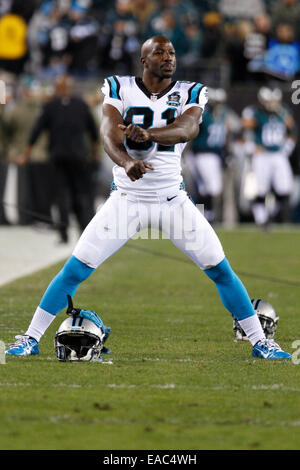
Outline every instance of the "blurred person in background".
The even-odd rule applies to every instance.
[[[140,38],[144,38],[146,35],[146,30],[150,19],[158,9],[160,3],[156,0],[132,0],[132,11],[133,15],[137,22],[139,26],[139,34]]]
[[[188,39],[185,34],[184,27],[180,19],[177,15],[174,9],[168,8],[164,8],[158,15],[154,17],[149,25],[147,32],[147,37],[151,36],[161,34],[168,38],[172,43],[177,52],[178,62],[178,69],[180,66],[180,61],[182,57],[189,52],[188,48],[189,46]]]
[[[76,1],[72,3],[69,13],[69,16],[71,23],[69,34],[69,44],[68,51],[71,57],[68,72],[77,77],[87,77],[95,75],[97,65],[96,61],[98,36],[99,32],[99,25],[97,21],[88,14],[87,8],[80,5],[80,3]]]
[[[185,158],[198,193],[193,199],[198,203],[204,204],[204,212],[205,216],[210,223],[219,222],[222,220],[221,198],[223,187],[223,172],[226,162],[230,140],[240,127],[240,121],[238,117],[226,104],[227,96],[226,91],[220,88],[216,89],[208,88],[208,95],[209,101],[203,114],[203,118],[198,136],[192,140],[189,150],[185,155]]]
[[[19,15],[8,13],[0,17],[0,68],[20,76],[23,71],[28,52],[26,40],[27,30],[27,25],[25,20]]]
[[[0,102],[0,162],[5,162],[9,160],[9,146],[12,138],[13,132],[12,126],[9,118],[11,107],[14,107],[15,95],[15,88],[16,86],[14,82],[9,83],[9,78],[6,74],[0,73],[0,80],[6,84],[5,89],[5,103]]]
[[[180,50],[179,53],[180,57],[189,52],[187,44],[188,40],[185,33],[185,29],[190,25],[199,24],[200,17],[198,5],[196,9],[194,2],[188,1],[182,2],[178,0],[160,0],[160,6],[149,20],[145,35],[147,38],[152,34],[160,34],[160,32],[164,32],[169,37],[174,36],[174,39],[177,43]],[[180,40],[184,41],[184,45],[180,45]]]
[[[15,215],[10,218],[11,223],[17,223],[26,224],[31,222],[41,224],[44,215],[47,219],[50,227],[51,213],[52,193],[49,185],[45,184],[49,180],[49,168],[45,163],[47,160],[47,139],[46,135],[41,136],[34,148],[31,154],[31,161],[35,163],[23,169],[17,169],[15,165],[22,156],[26,145],[29,133],[33,125],[39,114],[41,106],[49,99],[53,91],[52,87],[43,85],[37,80],[28,76],[23,76],[16,86],[14,99],[11,105],[7,107],[7,119],[9,123],[10,131],[7,153],[7,159],[9,164],[6,182],[8,193],[6,193],[7,210],[11,210],[15,205]],[[41,215],[32,218],[29,213],[31,211]]]
[[[84,229],[94,214],[94,209],[91,196],[91,169],[88,161],[98,161],[99,131],[88,105],[80,98],[72,95],[73,81],[70,76],[61,76],[56,79],[55,86],[55,95],[43,107],[40,115],[33,126],[23,155],[18,164],[23,165],[27,163],[32,153],[32,148],[42,132],[46,130],[49,140],[48,146],[49,158],[53,170],[54,194],[59,213],[59,231],[62,243],[66,243],[68,239],[69,213],[71,208],[77,219],[80,231]],[[86,141],[86,134],[88,134],[93,144],[91,155],[88,155],[88,147]]]
[[[3,201],[5,190],[6,181],[7,173],[7,167],[9,160],[8,154],[9,150],[9,146],[12,140],[13,135],[13,131],[9,117],[9,112],[11,105],[14,100],[14,96],[15,84],[11,76],[1,73],[0,76],[0,80],[2,80],[6,83],[5,96],[5,105],[2,101],[0,104],[0,224],[8,224],[8,222],[5,213],[5,208]]]
[[[166,11],[166,10],[171,12],[182,29],[188,24],[196,22],[199,23],[200,17],[203,10],[202,4],[206,2],[201,2],[201,5],[196,6],[194,1],[188,0],[184,2],[178,0],[157,0],[157,8],[149,19],[147,27],[145,31],[144,37],[146,37],[154,31],[159,31],[159,27],[157,27],[157,21],[160,17],[162,12]]]
[[[263,58],[268,46],[271,35],[271,22],[269,14],[262,13],[254,18],[253,23],[254,28],[246,35],[244,45],[244,55],[248,62],[247,67],[250,72],[251,72],[251,60],[254,63],[255,60]],[[266,79],[265,75],[259,71],[256,74],[254,69],[253,73],[248,74],[248,78],[252,81],[262,81]]]
[[[241,83],[248,79],[249,74],[247,66],[248,62],[248,59],[245,54],[245,47],[246,39],[253,31],[253,25],[251,21],[247,20],[237,20],[232,26],[232,27],[227,35],[225,47],[225,56],[229,62],[230,68],[230,80],[232,84]]]
[[[273,5],[271,13],[271,20],[273,33],[276,34],[276,29],[280,23],[284,23],[289,24],[293,28],[294,34],[296,39],[300,39],[300,5],[298,0],[276,0]]]
[[[0,69],[3,69],[17,75],[22,73],[29,54],[27,42],[27,29],[28,23],[34,11],[35,5],[35,0],[26,0],[26,2],[22,0],[7,0],[1,2],[0,17]]]
[[[188,22],[184,27],[184,31],[188,46],[187,47],[187,51],[181,58],[181,67],[185,69],[191,67],[195,67],[199,64],[199,60],[201,56],[201,49],[203,40],[203,36],[201,30],[196,22]]]
[[[250,31],[246,37],[245,46],[245,55],[249,60],[263,53],[267,49],[268,41],[270,37],[271,29],[271,23],[270,16],[267,14],[263,13],[256,16],[253,21],[254,29]]]
[[[48,79],[66,73],[70,60],[68,48],[69,46],[69,33],[71,26],[71,22],[66,9],[60,9],[59,4],[52,0],[41,3],[43,4],[37,9],[29,25],[28,32],[28,43],[31,51],[30,66],[32,73],[42,79]]]
[[[188,0],[183,2],[180,0],[161,0],[161,5],[162,9],[171,10],[173,13],[181,23],[183,26],[194,21],[198,21],[199,19],[198,9],[198,5],[196,6],[194,1]]]
[[[52,0],[43,3],[30,22],[29,29],[28,40],[32,51],[31,68],[35,75],[37,70],[41,69],[39,76],[46,79],[55,76],[67,73],[81,77],[86,77],[94,75],[97,67],[97,48],[99,29],[99,22],[88,14],[88,8],[78,0],[70,2],[67,7],[66,2]]]
[[[202,30],[203,40],[201,48],[201,56],[206,59],[214,59],[215,57],[219,57],[223,55],[224,38],[223,37],[223,19],[219,13],[215,11],[204,14],[202,21]]]
[[[293,78],[299,74],[300,70],[300,42],[296,38],[293,26],[289,23],[279,22],[273,35],[272,31],[269,36],[266,50],[252,58],[248,65],[248,69],[256,78],[259,74],[269,81],[270,76],[283,80],[288,80]]]
[[[13,105],[10,108],[7,113],[7,117],[11,129],[10,134],[11,136],[8,148],[8,160],[11,162],[17,162],[22,157],[29,133],[39,114],[41,106],[49,99],[49,91],[41,86],[41,85],[37,80],[24,78],[19,84],[17,90],[17,95]],[[46,161],[47,157],[46,145],[47,141],[46,136],[42,136],[37,143],[31,153],[31,161]]]
[[[284,79],[292,79],[300,72],[300,42],[296,38],[294,29],[292,25],[281,21],[276,28],[276,36],[269,41],[269,46],[264,58],[264,70],[269,74]]]
[[[245,131],[252,131],[254,144],[252,158],[252,168],[256,182],[256,197],[253,201],[252,208],[255,224],[266,229],[271,221],[282,222],[288,222],[290,215],[290,197],[293,186],[293,174],[289,159],[294,149],[296,141],[296,132],[294,119],[290,111],[282,102],[282,93],[279,88],[261,87],[258,93],[258,101],[256,105],[246,107],[242,113],[242,124]],[[270,207],[266,203],[266,198],[272,191],[276,200],[275,205]]]
[[[260,14],[265,13],[265,4],[264,0],[219,0],[219,10],[223,17],[227,20],[231,21],[249,19],[247,20],[252,20],[256,16]]]
[[[116,0],[114,7],[110,9],[105,17],[102,33],[99,37],[98,50],[98,54],[99,66],[102,71],[108,71],[108,73],[129,74],[134,73],[136,55],[140,47],[139,38],[139,26],[137,20],[133,14],[131,0]]]

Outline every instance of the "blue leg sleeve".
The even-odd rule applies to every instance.
[[[246,289],[241,281],[232,269],[226,257],[224,260],[214,267],[204,271],[207,276],[214,281],[221,299],[225,307],[230,311],[231,315],[239,320],[241,320],[251,316],[255,313]]]
[[[67,295],[73,296],[79,284],[90,276],[94,270],[77,259],[76,257],[72,256],[65,264],[62,269],[50,283],[40,303],[40,307],[49,313],[55,316],[60,311],[67,306]]]

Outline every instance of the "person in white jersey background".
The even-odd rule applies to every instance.
[[[209,223],[191,201],[183,188],[180,161],[185,144],[198,134],[202,115],[207,99],[207,88],[202,83],[177,81],[172,80],[176,67],[176,55],[172,43],[163,36],[154,36],[143,44],[141,50],[142,78],[127,76],[115,76],[106,78],[102,89],[104,96],[101,133],[104,149],[115,164],[113,171],[113,192],[86,228],[75,247],[72,255],[48,286],[25,334],[18,337],[16,342],[9,347],[6,353],[16,355],[30,355],[39,353],[38,342],[56,316],[67,304],[67,295],[73,296],[79,284],[85,280],[108,258],[119,249],[142,228],[150,224],[162,229],[177,247],[187,254],[215,284],[223,304],[238,321],[252,344],[252,355],[266,359],[283,359],[292,357],[271,340],[266,338],[245,287],[230,266],[217,235]],[[101,304],[101,286],[99,286],[99,301]]]

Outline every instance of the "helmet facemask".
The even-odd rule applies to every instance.
[[[89,332],[63,331],[55,336],[55,349],[58,360],[63,361],[96,361],[99,359],[103,345],[102,339],[98,336]]]
[[[258,314],[258,316],[267,339],[273,339],[277,328],[277,320],[276,322],[271,318],[265,316],[261,314]]]
[[[101,361],[101,352],[103,348],[103,344],[109,335],[110,328],[105,327],[99,316],[94,312],[74,308],[71,296],[68,294],[68,308],[66,313],[70,316],[60,325],[54,340],[54,345],[57,358],[60,361]],[[82,315],[82,312],[91,316],[91,318]]]
[[[254,310],[258,317],[260,321],[262,328],[267,339],[273,339],[276,331],[279,317],[277,316],[273,306],[269,303],[260,299],[252,299],[251,302],[253,306]],[[235,336],[237,341],[248,340],[247,336],[239,324],[237,319],[235,317],[233,320],[233,328]]]

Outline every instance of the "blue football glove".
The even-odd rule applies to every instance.
[[[103,341],[104,344],[108,338],[111,331],[111,327],[105,327],[104,325],[104,329],[105,335]],[[103,346],[102,350],[101,351],[102,354],[110,354],[111,352],[111,350]]]
[[[103,342],[104,344],[108,338],[111,331],[111,327],[105,327],[104,325],[104,332],[105,334]]]
[[[80,310],[80,312],[78,315],[78,317],[87,319],[93,322],[97,327],[103,329],[101,330],[105,331],[105,327],[101,319],[96,312],[88,310]]]
[[[103,323],[103,322],[97,313],[93,311],[87,310],[80,310],[80,313],[77,315],[82,318],[85,318],[93,322],[97,327],[101,328],[104,333],[103,343],[105,343],[110,333],[111,329],[110,327],[106,327]],[[111,352],[112,351],[105,347],[103,347],[101,351],[102,354],[110,354]]]

